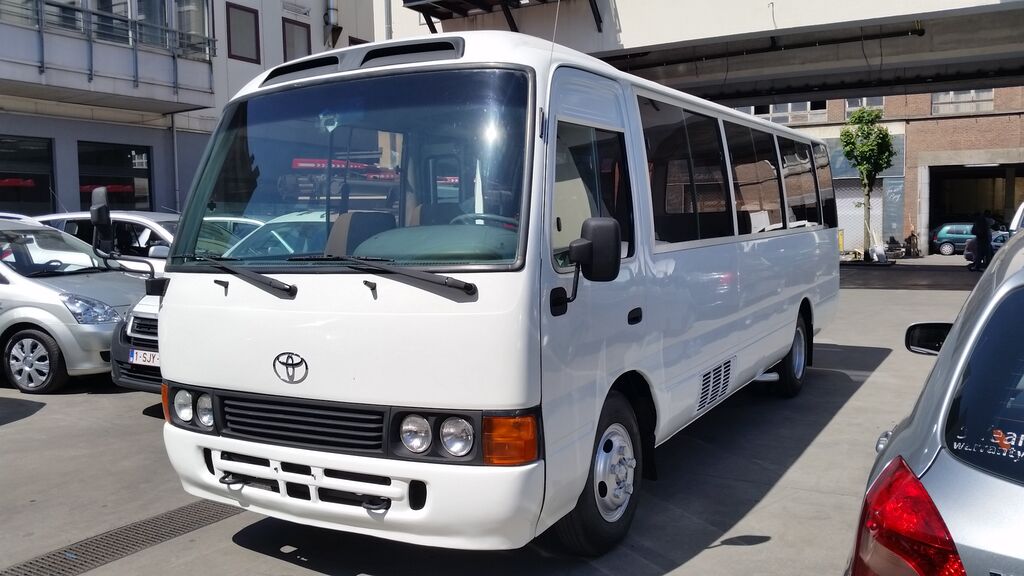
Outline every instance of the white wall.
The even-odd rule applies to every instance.
[[[591,54],[604,54],[637,47],[679,44],[711,38],[755,35],[774,30],[837,27],[850,22],[867,21],[878,24],[891,20],[906,20],[908,15],[934,15],[956,11],[973,12],[1020,7],[1024,6],[1024,0],[816,0],[728,0],[720,3],[688,2],[677,0],[597,0],[604,22],[604,32],[598,35],[588,0],[561,0],[560,6],[555,2],[512,10],[520,31],[551,40],[556,10],[558,14],[557,42]],[[504,16],[497,12],[445,21],[444,30],[508,29]]]

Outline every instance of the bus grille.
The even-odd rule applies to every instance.
[[[354,407],[326,402],[313,402],[269,396],[246,395],[241,397],[219,391],[222,428],[221,434],[228,437],[331,452],[370,454],[383,454],[385,445],[385,424],[388,410],[381,408]]]
[[[698,411],[706,409],[722,398],[727,394],[731,381],[731,371],[733,360],[732,358],[706,372],[702,375],[701,390],[697,407]]]

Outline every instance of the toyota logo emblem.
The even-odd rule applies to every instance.
[[[306,362],[302,357],[297,354],[289,352],[284,352],[275,357],[273,364],[274,372],[283,383],[296,384],[303,382],[306,378],[308,374],[308,367]]]

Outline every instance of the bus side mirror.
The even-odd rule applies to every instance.
[[[908,350],[915,353],[927,355],[937,355],[940,350],[952,327],[952,323],[917,323],[908,327],[905,337],[905,345]]]
[[[592,282],[607,282],[615,280],[618,276],[621,258],[621,236],[619,222],[613,218],[601,217],[591,217],[584,221],[581,228],[581,238],[570,243],[569,250],[569,261],[578,265],[584,277]]]
[[[93,247],[100,252],[107,254],[113,252],[113,237],[109,206],[107,202],[107,191],[105,187],[97,187],[92,192],[92,202],[90,210],[90,219],[94,229],[93,238]]]

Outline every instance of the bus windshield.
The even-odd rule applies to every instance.
[[[316,256],[350,256],[390,261],[396,265],[456,267],[462,265],[513,264],[520,253],[527,141],[529,82],[525,72],[501,69],[420,72],[331,82],[260,95],[228,106],[180,225],[171,264],[201,267],[204,258],[236,259],[239,266],[302,268],[332,266],[332,260]],[[252,220],[263,224],[232,242],[213,236],[214,227],[202,224],[219,218]]]

